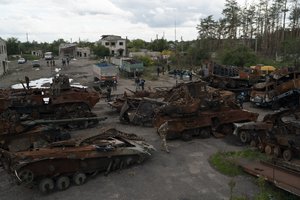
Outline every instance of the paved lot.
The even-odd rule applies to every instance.
[[[242,149],[234,139],[217,139],[213,138],[207,139],[196,139],[189,142],[177,141],[170,141],[169,144],[171,153],[169,154],[160,150],[160,140],[154,128],[148,128],[121,124],[118,119],[118,114],[110,108],[103,99],[96,106],[94,110],[99,116],[107,116],[110,118],[104,122],[100,123],[98,127],[92,129],[77,131],[73,133],[74,135],[97,131],[101,126],[112,126],[122,131],[138,134],[144,138],[158,150],[153,153],[152,158],[141,165],[134,166],[130,168],[114,172],[105,177],[102,173],[88,180],[87,183],[81,186],[72,186],[67,191],[56,192],[46,195],[40,194],[36,188],[31,189],[16,185],[12,183],[10,178],[5,172],[0,170],[0,200],[12,200],[23,199],[27,200],[38,199],[62,199],[66,200],[83,199],[112,199],[130,200],[135,199],[144,200],[153,199],[157,200],[164,199],[192,200],[201,199],[208,200],[225,199],[229,199],[230,191],[228,184],[232,178],[222,175],[211,167],[207,160],[213,154],[219,151],[229,151]],[[29,64],[20,66],[16,66],[11,63],[11,73],[0,80],[0,87],[8,87],[20,79],[24,80],[25,74],[32,79],[43,77],[50,77],[53,73],[47,65],[42,66],[40,70],[32,69]],[[62,69],[61,72],[67,74],[76,81],[84,85],[89,85],[93,79],[90,64],[93,62],[85,60],[72,61],[68,69]],[[236,182],[236,187],[234,193],[248,196],[251,199],[258,191],[253,178],[249,176],[241,176],[233,178]],[[175,84],[175,79],[165,76],[154,82],[147,80],[145,87],[164,86],[171,86]],[[113,93],[118,94],[124,93],[125,88],[135,89],[133,80],[121,79],[118,88],[119,89]],[[246,108],[252,109],[250,105],[246,104]],[[260,111],[263,115],[266,111]]]

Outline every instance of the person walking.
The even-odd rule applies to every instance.
[[[160,73],[160,69],[158,65],[157,67],[157,75],[158,77]]]
[[[117,80],[114,80],[113,83],[113,90],[116,91],[117,89]]]
[[[140,89],[140,80],[138,76],[135,78],[136,91]]]
[[[67,66],[69,66],[69,60],[68,56],[66,60],[67,62]]]
[[[245,98],[245,93],[244,92],[240,92],[242,93],[237,96],[237,101],[241,109],[243,109],[243,105]]]
[[[111,101],[111,88],[108,84],[107,86],[107,100],[108,102]]]
[[[141,79],[140,82],[141,89],[144,90],[144,88],[145,80],[143,79]]]
[[[158,132],[160,136],[161,140],[161,146],[162,150],[164,150],[168,153],[170,152],[168,148],[168,146],[166,140],[167,133],[169,128],[168,127],[168,121],[164,122],[158,129]]]

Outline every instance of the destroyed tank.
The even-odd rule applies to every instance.
[[[190,140],[194,136],[199,136],[202,138],[208,138],[212,134],[217,137],[232,133],[233,129],[233,122],[239,122],[256,121],[258,114],[249,112],[240,108],[239,106],[234,103],[234,98],[230,93],[222,92],[217,90],[209,91],[205,83],[200,83],[197,85],[191,85],[178,91],[182,92],[186,95],[179,95],[174,93],[173,96],[182,96],[174,101],[169,101],[169,103],[162,106],[157,110],[153,122],[154,126],[158,128],[167,121],[168,123],[168,129],[166,135],[166,139],[171,139],[180,138],[184,140]]]
[[[55,188],[59,190],[64,190],[68,188],[72,182],[76,185],[80,185],[84,183],[89,175],[99,172],[104,172],[107,174],[111,171],[128,167],[133,164],[138,164],[150,157],[151,151],[155,149],[150,145],[146,143],[136,135],[123,133],[114,129],[103,129],[100,133],[79,138],[50,144],[50,146],[33,150],[13,153],[5,150],[1,150],[1,160],[5,170],[14,176],[18,182],[27,185],[37,184],[40,192],[49,192]]]
[[[267,114],[263,119],[263,121],[259,122],[235,123],[235,129],[233,134],[237,136],[243,144],[249,144],[254,147],[256,147],[262,152],[264,152],[268,155],[272,155],[277,158],[282,157],[284,160],[289,161],[294,157],[300,157],[300,124],[299,120],[300,114],[300,109],[298,108],[296,109],[287,109],[276,112],[272,114]]]
[[[2,112],[8,109],[13,110],[21,114],[25,114],[29,115],[34,119],[65,119],[72,118],[91,117],[95,117],[91,110],[100,99],[99,93],[95,91],[88,88],[83,88],[71,87],[69,82],[69,78],[65,75],[61,75],[56,77],[54,77],[50,89],[37,89],[29,87],[29,78],[26,79],[26,86],[23,84],[24,89],[8,89],[0,91],[0,111]]]
[[[73,125],[71,124],[76,123],[80,125],[80,127],[86,128],[92,120],[103,120],[107,119],[98,117],[94,118],[78,118],[65,120],[22,120],[20,116],[16,111],[11,111],[7,110],[0,115],[0,147],[7,150],[16,152],[18,151],[29,150],[35,148],[42,147],[50,143],[58,141],[65,140],[71,138],[70,133],[57,127],[56,125],[62,123],[64,124],[68,122],[68,124]]]

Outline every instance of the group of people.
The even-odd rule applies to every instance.
[[[145,80],[143,79],[141,79],[138,77],[135,78],[136,91],[142,89],[140,90],[144,90]]]
[[[65,66],[69,66],[69,58],[68,57],[66,58],[62,58],[62,66],[64,67]]]
[[[49,67],[49,63],[51,67],[54,66],[55,66],[55,60],[49,60],[51,61],[47,60],[47,67]]]

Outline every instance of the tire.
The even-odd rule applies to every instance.
[[[47,193],[53,190],[54,188],[54,183],[52,179],[48,178],[46,178],[42,179],[39,183],[39,191],[43,193]]]
[[[274,149],[274,154],[273,154],[275,158],[280,158],[282,156],[282,152],[280,147],[279,146],[275,146]]]
[[[77,185],[81,185],[85,183],[86,182],[86,178],[87,178],[85,174],[83,173],[77,173],[73,175],[73,182]]]
[[[32,171],[27,169],[23,169],[25,170],[21,170],[18,174],[19,178],[20,178],[22,183],[27,184],[33,183],[32,182],[34,178],[34,175]]]
[[[293,154],[292,156],[292,151],[289,149],[285,150],[283,152],[283,158],[285,161],[289,161],[292,160]]]
[[[65,176],[61,176],[57,179],[56,184],[56,186],[58,190],[67,190],[65,189],[69,188],[70,184],[70,180],[69,177]]]
[[[239,135],[240,137],[240,141],[245,144],[249,142],[250,142],[250,140],[251,138],[249,133],[245,131],[241,131]]]

